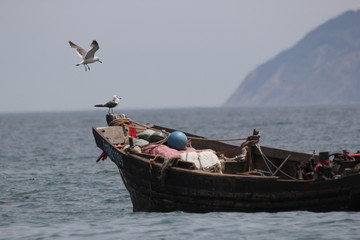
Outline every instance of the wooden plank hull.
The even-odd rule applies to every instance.
[[[94,135],[98,146],[106,153],[117,166],[123,181],[130,195],[134,211],[145,211],[164,212],[175,211],[198,212],[228,211],[251,212],[258,212],[262,211],[271,212],[300,210],[317,211],[360,211],[360,174],[355,174],[333,180],[316,182],[312,181],[282,179],[274,176],[250,176],[246,175],[213,173],[176,167],[165,168],[163,163],[149,160],[151,156],[147,156],[143,154],[130,153],[117,149],[111,140],[103,135],[100,130],[94,129]],[[268,152],[276,155],[276,149],[266,148]]]

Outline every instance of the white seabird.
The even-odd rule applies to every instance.
[[[85,71],[90,70],[90,68],[88,65],[88,64],[93,63],[97,61],[101,63],[102,63],[98,57],[94,56],[95,52],[99,49],[99,46],[96,40],[93,40],[90,46],[91,46],[90,50],[88,51],[87,51],[70,41],[69,42],[69,43],[71,47],[76,49],[77,54],[84,60],[79,63],[80,64],[76,64],[76,66],[83,64],[85,68]]]
[[[110,110],[111,110],[113,114],[113,109],[111,109],[115,107],[119,104],[121,97],[120,97],[116,95],[114,95],[112,100],[107,102],[108,103],[102,104],[97,104],[93,106],[98,107],[107,107],[109,108],[109,112],[108,112],[110,115]]]

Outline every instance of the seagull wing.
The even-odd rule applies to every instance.
[[[85,59],[92,58],[94,57],[95,53],[99,48],[99,46],[96,40],[93,40],[91,44],[91,48],[87,53],[85,57]]]
[[[110,101],[106,103],[105,102],[104,106],[110,108],[112,108],[118,105],[119,104],[113,101]]]
[[[77,54],[82,58],[85,59],[86,54],[87,56],[87,51],[77,45],[70,41],[69,42],[69,43],[71,47],[76,49]]]

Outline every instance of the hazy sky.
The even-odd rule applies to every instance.
[[[115,94],[124,97],[119,107],[128,109],[141,108],[207,107],[219,106],[232,94],[249,72],[266,61],[276,56],[279,52],[291,47],[309,32],[321,24],[351,9],[356,10],[360,8],[360,0],[216,0],[141,0],[85,1],[63,0],[59,1],[45,0],[20,1],[16,0],[0,0],[1,57],[0,62],[0,112],[87,110],[93,109],[94,104],[106,102]],[[100,48],[96,55],[104,62],[90,65],[91,71],[85,72],[83,66],[74,66],[81,60],[67,43],[69,39],[87,50],[93,38],[98,41]]]

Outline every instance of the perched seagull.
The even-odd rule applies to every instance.
[[[76,49],[77,54],[84,60],[79,63],[80,64],[76,64],[76,66],[83,64],[85,68],[85,71],[90,70],[90,68],[88,65],[88,64],[93,63],[97,61],[101,63],[102,63],[98,57],[94,56],[95,52],[99,49],[99,46],[96,40],[93,40],[90,46],[91,46],[91,50],[87,51],[73,43],[74,42],[69,41],[69,43],[71,47]]]
[[[93,106],[98,107],[107,107],[109,108],[109,112],[108,112],[110,115],[110,110],[111,110],[113,114],[113,112],[112,108],[116,107],[119,103],[121,98],[119,96],[115,95],[114,95],[112,100],[104,104],[97,104]]]

